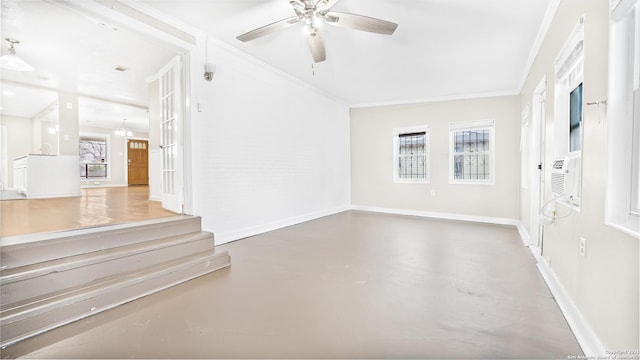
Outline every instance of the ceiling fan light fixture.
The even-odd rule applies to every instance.
[[[0,57],[0,67],[4,69],[16,71],[34,71],[34,68],[27,63],[22,59],[16,55],[16,51],[13,45],[20,43],[16,39],[9,38],[4,39],[11,44],[9,50],[9,54]]]
[[[398,24],[388,21],[361,15],[332,11],[332,7],[340,0],[290,0],[289,2],[292,6],[296,16],[283,19],[267,25],[260,27],[238,36],[237,39],[244,42],[250,41],[296,24],[301,23],[306,28],[308,41],[314,62],[318,63],[326,60],[326,52],[322,32],[322,28],[325,23],[340,27],[353,29],[367,32],[388,35],[392,35],[395,31]]]

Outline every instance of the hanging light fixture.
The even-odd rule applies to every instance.
[[[21,71],[32,71],[35,69],[28,64],[22,59],[16,55],[16,51],[13,45],[20,43],[19,41],[12,38],[6,38],[5,40],[10,43],[9,54],[0,57],[0,67],[8,70]]]
[[[124,136],[129,137],[133,136],[133,135],[132,131],[125,127],[125,123],[126,119],[127,118],[123,119],[123,123],[122,128],[115,130],[115,132],[114,133],[119,136]]]

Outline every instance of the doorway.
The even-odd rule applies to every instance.
[[[4,191],[8,186],[8,177],[7,140],[7,131],[6,126],[0,126],[0,191]]]
[[[149,159],[148,152],[148,140],[143,140],[129,139],[127,142],[127,161],[128,185],[149,185],[149,167],[148,163]]]
[[[20,85],[29,86],[38,90],[46,90],[54,92],[67,92],[71,95],[93,100],[138,107],[151,106],[146,100],[150,92],[149,83],[154,76],[151,71],[156,71],[167,61],[168,57],[180,56],[187,59],[191,59],[191,53],[197,50],[196,36],[180,37],[166,31],[166,27],[148,27],[148,23],[157,24],[162,21],[151,16],[134,17],[126,4],[115,7],[98,2],[19,2],[23,21],[10,21],[3,12],[3,29],[21,33],[21,40],[25,46],[44,42],[55,48],[61,45],[52,40],[43,42],[41,28],[55,28],[69,36],[62,44],[69,47],[69,51],[58,51],[53,53],[61,56],[78,52],[94,55],[94,62],[83,60],[87,67],[69,65],[69,61],[63,58],[64,70],[71,69],[83,76],[77,77],[89,82],[104,76],[111,81],[104,81],[97,85],[91,83],[67,89],[40,85],[41,80],[20,79]],[[130,144],[112,135],[114,128],[103,125],[103,118],[96,116],[82,116],[90,122],[86,131],[111,135],[111,139],[117,146],[112,153],[112,171],[108,178],[98,181],[87,181],[83,186],[83,194],[106,203],[121,195],[114,190],[129,184],[149,184],[149,152],[159,148],[160,123],[156,123],[154,134],[150,129],[146,145],[140,145],[137,139],[136,144],[143,149],[132,149]],[[41,53],[37,53],[31,58],[40,70],[56,74],[54,67],[59,62],[46,60],[43,48]],[[183,66],[181,83],[184,95],[180,100],[184,102],[190,91],[189,72],[196,60],[190,60]],[[128,118],[127,130],[140,133],[133,136],[145,138],[144,131],[137,128],[132,115],[128,113],[113,117],[120,128],[122,118]],[[81,34],[83,38],[95,33],[108,39],[126,37],[125,41],[101,41],[96,36],[92,42],[70,40],[72,34]],[[160,56],[139,56],[130,49],[139,49],[158,49]],[[129,79],[136,82],[133,88],[120,87],[115,79]],[[97,59],[108,59],[117,58],[120,62],[103,66],[96,66]],[[94,44],[107,43],[127,44],[129,46],[103,46],[96,49],[88,48]],[[96,55],[93,50],[127,52],[122,56],[118,56],[100,53]],[[26,137],[19,142],[29,145],[27,150],[20,150],[26,154],[32,151],[31,137]],[[137,192],[131,196],[150,198],[142,191],[145,186],[133,187]],[[29,213],[27,220],[34,223],[42,221],[37,213]],[[9,82],[16,84],[19,80],[3,79],[3,86]],[[189,107],[185,105],[185,119],[189,120]],[[11,164],[6,164],[9,169],[7,178],[11,179]],[[22,207],[33,202],[23,200]],[[96,69],[104,69],[105,74],[98,73]],[[154,202],[149,207],[158,205],[161,209],[161,204]],[[132,213],[138,209],[130,209],[125,212]],[[95,111],[98,116],[106,111]],[[16,205],[7,203],[3,208]],[[180,139],[189,136],[187,131]],[[2,186],[6,186],[6,181],[0,181]],[[8,172],[0,170],[0,176]],[[45,16],[55,12],[56,16]],[[180,191],[189,191],[180,187]],[[82,198],[66,200],[84,200]],[[127,72],[123,77],[120,72]],[[97,25],[95,19],[101,20]],[[144,46],[130,45],[136,43]],[[121,219],[128,222],[132,219]],[[129,167],[128,160],[132,162]]]
[[[530,158],[529,164],[532,168],[530,183],[531,204],[530,241],[530,245],[535,254],[541,255],[543,244],[543,225],[542,216],[540,212],[544,196],[544,184],[545,172],[544,174],[545,144],[546,114],[545,97],[546,99],[546,76],[540,82],[533,93],[532,104],[532,136]]]

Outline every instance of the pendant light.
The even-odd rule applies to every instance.
[[[133,136],[133,135],[132,131],[131,131],[125,127],[125,123],[126,119],[127,118],[123,119],[123,123],[122,128],[115,130],[115,132],[114,133],[119,136],[124,136],[129,137]]]
[[[9,54],[0,57],[0,67],[8,70],[19,71],[32,71],[35,69],[28,64],[22,59],[16,55],[16,51],[13,45],[20,43],[19,41],[12,38],[6,38],[5,40],[10,43]]]

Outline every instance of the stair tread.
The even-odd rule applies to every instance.
[[[199,219],[199,216],[189,215],[178,215],[169,217],[129,222],[120,224],[106,225],[102,225],[93,227],[78,229],[22,235],[6,236],[0,241],[0,245],[4,247],[28,247],[35,243],[40,244],[46,242],[50,242],[63,241],[71,237],[81,236],[85,236],[93,234],[100,234],[100,236],[107,236],[113,232],[118,232],[127,229],[134,229],[143,226],[150,226],[175,222],[179,222]]]
[[[195,263],[209,259],[210,260],[221,257],[230,257],[227,251],[216,252],[213,248],[211,251],[206,251],[179,258],[172,261],[147,267],[136,271],[123,274],[118,274],[99,279],[91,282],[32,298],[9,304],[2,304],[0,308],[0,321],[4,322],[8,319],[23,313],[40,309],[44,309],[48,306],[63,303],[67,300],[72,299],[76,299],[80,296],[85,297],[90,297],[106,289],[144,281],[150,277],[161,275],[189,265]]]
[[[131,256],[145,252],[169,247],[209,237],[213,238],[213,234],[209,232],[200,231],[186,234],[171,236],[163,238],[113,247],[77,255],[74,255],[47,261],[0,270],[0,284],[5,284],[9,282],[17,281],[45,275],[53,272],[64,271],[82,266],[108,261],[112,259],[127,256]]]
[[[0,270],[0,347],[17,342],[52,329],[115,307],[231,265],[229,251],[216,251],[213,233],[202,231],[200,216],[177,216],[172,218],[54,233],[37,234],[33,237],[13,237],[0,239],[2,266]]]
[[[68,256],[78,255],[103,249],[107,243],[112,247],[152,240],[175,235],[182,235],[202,231],[200,216],[184,215],[174,217],[149,220],[81,229],[52,233],[31,234],[27,236],[0,237],[0,260],[3,269],[12,268],[49,261]]]

